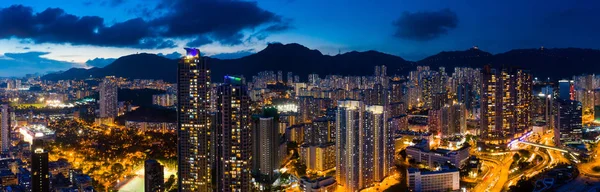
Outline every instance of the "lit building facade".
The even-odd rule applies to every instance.
[[[100,114],[100,118],[115,118],[118,114],[118,90],[117,81],[114,76],[110,76],[103,79],[99,86],[99,96]]]
[[[225,83],[216,88],[217,100],[216,102],[217,110],[215,117],[216,166],[215,169],[216,189],[219,191],[250,191],[252,154],[251,153],[252,147],[250,102],[250,98],[247,93],[247,88],[238,77],[226,76]]]
[[[212,147],[211,136],[211,121],[209,112],[210,106],[210,72],[208,64],[204,58],[200,57],[200,53],[198,49],[186,48],[186,54],[180,61],[178,65],[177,90],[178,97],[177,102],[178,106],[177,110],[178,122],[178,182],[180,191],[198,191],[202,192],[213,191],[211,183],[212,179],[212,161],[211,157],[215,156],[211,152]]]
[[[458,170],[454,169],[449,169],[438,171],[432,171],[422,172],[416,168],[409,168],[407,171],[407,180],[408,186],[410,191],[421,192],[446,191],[455,191],[459,190],[460,186],[460,174]]]
[[[264,108],[262,115],[254,117],[254,127],[252,136],[253,138],[253,148],[252,155],[253,162],[252,166],[255,173],[260,174],[254,178],[258,178],[257,180],[270,183],[275,179],[275,170],[278,170],[280,165],[279,149],[280,143],[280,137],[278,125],[279,116],[276,108]]]
[[[35,192],[46,192],[50,190],[50,175],[48,167],[48,163],[49,161],[48,156],[48,152],[45,147],[43,140],[35,139],[34,138],[31,149],[32,150],[31,161],[31,169],[32,191]]]
[[[391,174],[391,170],[394,158],[394,141],[392,129],[388,127],[387,116],[386,117],[384,106],[378,105],[364,105],[363,101],[349,100],[338,101],[338,109],[336,113],[336,179],[341,187],[346,191],[357,191],[371,186],[376,182],[381,181],[387,176]]]
[[[11,109],[9,105],[10,104],[3,104],[1,105],[0,106],[0,133],[1,147],[2,152],[6,152],[10,149],[11,145],[11,140],[10,142],[11,134],[11,124],[12,126],[11,117]]]
[[[488,144],[496,145],[505,144],[527,131],[531,129],[531,104],[533,100],[532,93],[532,79],[529,71],[520,69],[512,68],[495,69],[488,66],[482,70],[482,90],[480,102],[481,110],[480,122],[482,139]]]
[[[360,134],[363,129],[363,117],[364,105],[361,101],[347,100],[338,101],[338,109],[336,115],[336,159],[337,157],[336,166],[336,180],[342,189],[346,191],[352,192],[360,190],[362,186],[359,180],[361,176],[360,170],[362,170],[360,166],[360,149],[362,148],[359,142]]]
[[[577,101],[560,99],[555,99],[556,107],[556,114],[554,130],[555,137],[554,137],[556,145],[563,145],[567,143],[576,143],[581,142],[582,134],[582,106],[581,102]]]

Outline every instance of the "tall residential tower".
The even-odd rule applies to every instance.
[[[99,96],[100,114],[100,118],[115,118],[118,114],[118,95],[117,97],[118,88],[116,80],[114,76],[108,76],[100,83],[99,88]]]
[[[218,191],[250,191],[251,172],[252,162],[252,142],[251,129],[250,98],[247,92],[247,88],[239,77],[225,76],[225,83],[217,87],[216,91],[217,97],[216,106],[215,125],[215,172],[214,177],[216,180],[215,189]]]
[[[211,158],[215,155],[210,153],[212,145],[211,138],[211,126],[209,110],[210,106],[210,72],[207,62],[201,57],[198,49],[186,48],[186,54],[180,61],[178,65],[178,73],[177,80],[178,92],[177,105],[178,127],[177,131],[178,135],[178,175],[179,191],[198,191],[203,192],[212,191],[212,174],[211,169],[212,163]]]

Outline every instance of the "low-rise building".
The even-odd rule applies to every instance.
[[[457,150],[451,150],[441,149],[429,150],[429,148],[424,148],[415,146],[411,146],[406,148],[406,153],[408,157],[413,159],[417,162],[420,162],[430,167],[435,167],[443,165],[446,163],[449,163],[457,167],[461,167],[465,165],[470,155],[469,151],[471,146],[466,145],[461,148]]]
[[[335,179],[331,176],[327,176],[329,177],[323,177],[312,180],[306,177],[302,177],[300,183],[300,189],[305,192],[334,192],[336,189],[337,185]]]
[[[407,181],[409,190],[417,192],[422,192],[445,191],[450,191],[459,190],[460,186],[460,175],[458,169],[451,169],[445,168],[439,171],[421,171],[416,168],[408,168],[407,171]]]

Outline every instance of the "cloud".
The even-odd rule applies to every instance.
[[[428,41],[437,38],[442,35],[447,34],[449,30],[456,28],[458,23],[458,19],[457,14],[449,9],[444,9],[437,11],[425,11],[412,13],[408,12],[404,12],[397,20],[393,22],[393,25],[396,29],[394,36],[399,38],[418,41]]]
[[[83,4],[85,6],[90,6],[96,4],[96,3],[101,6],[105,6],[116,7],[126,2],[124,1],[126,0],[110,0],[98,1],[86,0],[88,1],[84,1]]]
[[[162,53],[159,53],[156,55],[160,56],[170,59],[180,59],[182,55],[183,54],[181,54],[177,52],[173,52],[173,53],[166,54],[166,55]]]
[[[255,53],[256,52],[251,49],[247,49],[249,50],[244,50],[236,52],[230,53],[222,53],[209,56],[213,58],[224,59],[235,59],[247,56]]]
[[[285,25],[289,25],[282,17],[271,12],[260,8],[255,2],[250,2],[234,0],[229,0],[225,1],[219,0],[205,0],[201,1],[195,0],[178,0],[176,1],[164,0],[155,8],[161,11],[165,11],[164,15],[152,21],[153,25],[164,26],[165,31],[163,35],[170,37],[175,37],[188,36],[195,37],[198,35],[203,35],[215,41],[228,45],[242,44],[244,36],[241,32],[245,30],[252,30],[263,26],[276,24]]]
[[[200,36],[199,36],[195,39],[192,41],[187,43],[186,46],[191,47],[200,47],[200,46],[212,43],[212,40],[207,37],[203,35],[202,35]]]
[[[24,53],[3,53],[5,55],[0,57],[0,76],[5,77],[18,76],[22,76],[26,74],[37,73],[46,73],[50,71],[56,71],[68,69],[72,67],[80,66],[79,64],[67,62],[48,59],[41,57],[50,53],[48,52],[26,52]]]
[[[97,58],[99,57],[92,59],[86,61],[85,64],[88,66],[93,67],[97,67],[101,68],[106,66],[106,65],[110,64],[117,59],[113,58]]]
[[[178,47],[173,39],[194,39],[190,44],[197,45],[206,44],[208,40],[226,45],[235,45],[243,43],[245,31],[252,31],[256,29],[263,29],[262,39],[270,33],[290,29],[290,23],[280,16],[259,7],[256,3],[236,0],[162,0],[155,8],[149,8],[143,5],[138,12],[142,15],[152,14],[153,18],[142,16],[108,25],[105,24],[104,18],[96,16],[78,16],[70,14],[59,8],[49,8],[41,12],[35,13],[31,7],[16,5],[0,9],[0,39],[16,38],[34,43],[52,43],[61,44],[107,46],[112,47],[127,47],[145,49],[157,49]],[[118,6],[126,1],[120,0],[101,1],[113,6]],[[89,5],[90,1],[83,4]]]
[[[290,25],[291,21],[292,20],[286,20],[281,23],[277,23],[260,30],[258,32],[254,33],[247,38],[246,41],[250,41],[254,39],[262,41],[263,40],[271,34],[292,29],[294,28]]]
[[[91,45],[121,47],[131,47],[149,49],[172,47],[176,46],[172,41],[161,39],[149,39],[154,37],[153,32],[149,30],[150,26],[147,22],[140,18],[132,19],[109,26],[104,25],[104,19],[96,16],[88,16],[80,17],[66,13],[61,8],[49,8],[41,12],[34,14],[31,8],[19,5],[15,5],[0,10],[0,38],[6,39],[14,37],[22,39],[28,39],[35,43],[58,43],[56,44],[69,43],[75,45]]]

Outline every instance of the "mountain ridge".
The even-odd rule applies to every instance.
[[[395,74],[404,75],[419,65],[426,65],[434,69],[443,66],[450,72],[456,67],[474,67],[479,68],[489,64],[494,66],[515,65],[530,69],[536,75],[541,77],[562,78],[590,72],[600,72],[600,50],[575,48],[529,49],[515,49],[502,53],[494,54],[475,48],[460,51],[443,51],[425,58],[418,61],[409,61],[398,56],[372,50],[360,52],[352,51],[334,55],[326,55],[317,50],[308,48],[300,44],[294,43],[287,44],[275,43],[269,43],[266,48],[253,54],[235,59],[227,59],[207,58],[212,72],[213,81],[219,82],[224,75],[243,75],[248,79],[262,71],[282,71],[286,73],[290,71],[304,79],[311,73],[316,73],[320,75],[372,75],[375,65],[387,65],[389,75]],[[72,68],[63,72],[48,74],[41,78],[48,80],[83,79],[90,77],[101,77],[111,75],[135,79],[162,79],[169,82],[175,82],[177,61],[152,54],[140,53],[121,57],[105,67],[88,69]]]

